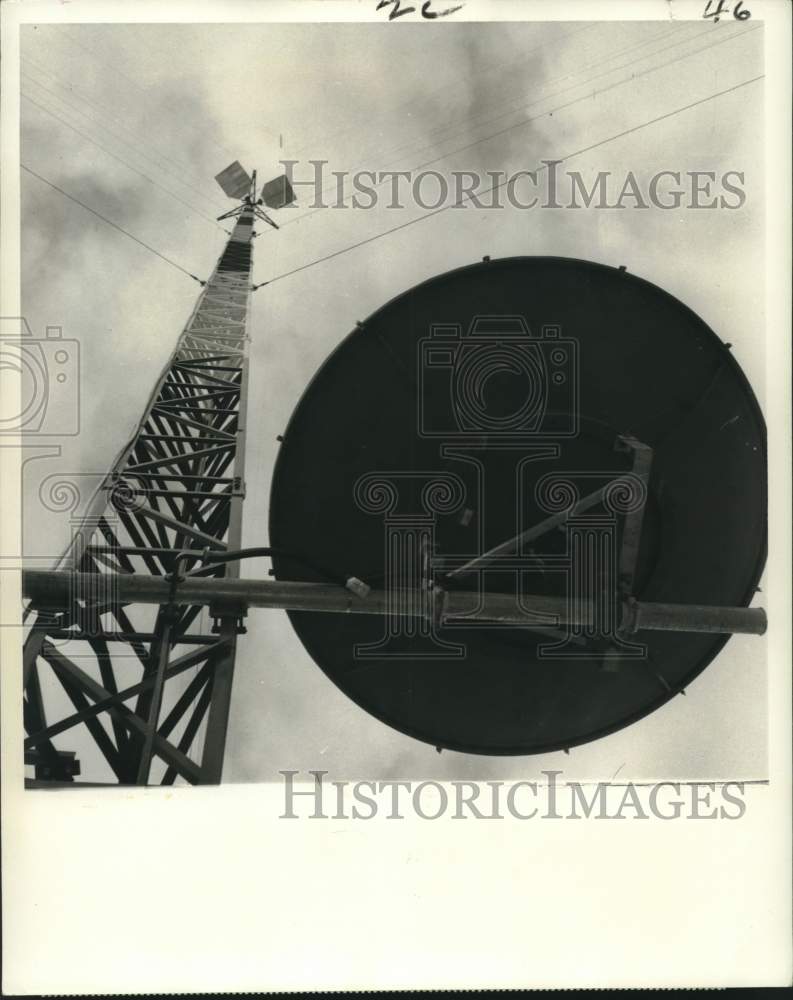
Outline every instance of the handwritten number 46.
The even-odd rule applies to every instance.
[[[402,7],[401,0],[379,0],[376,9],[377,11],[389,6],[393,8],[389,13],[389,21],[411,13],[417,9],[413,6],[408,6]],[[422,4],[421,11],[422,17],[429,19],[433,19],[450,15],[461,8],[464,4],[460,4],[443,10],[432,11],[432,0],[427,0]]]
[[[708,0],[705,10],[703,14],[703,18],[714,18],[714,23],[718,22],[721,15],[729,13],[729,9],[725,0],[718,0],[718,5],[714,10],[710,10],[713,6],[713,0]],[[735,19],[742,21],[750,18],[751,14],[749,10],[743,10],[742,0],[739,0],[732,12]]]

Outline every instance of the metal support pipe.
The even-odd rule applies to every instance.
[[[764,609],[656,603],[636,603],[636,630],[696,631],[703,633],[734,633],[763,634],[766,629],[766,617]]]
[[[117,580],[117,598],[120,603],[165,604],[171,599],[180,604],[211,606],[214,614],[243,614],[252,607],[323,612],[384,615],[393,607],[418,607],[412,602],[387,602],[387,591],[371,591],[364,597],[344,587],[330,584],[266,580],[189,577],[182,581],[172,596],[170,582],[161,577],[119,573]],[[539,595],[520,595],[520,608],[513,594],[439,591],[437,595],[442,619],[470,617],[523,625],[554,626],[559,624],[586,625],[591,611],[584,602],[569,603],[565,598]],[[767,623],[765,609],[652,603],[631,600],[626,603],[626,631],[647,630],[666,630],[706,633],[731,633],[764,634]],[[96,592],[95,575],[62,571],[24,570],[22,574],[22,592],[40,607],[56,608],[67,607],[70,599],[85,593],[87,599]]]

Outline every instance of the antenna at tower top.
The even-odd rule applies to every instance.
[[[242,199],[246,196],[251,194],[252,179],[238,161],[235,161],[215,176],[216,180],[226,195],[231,198],[237,200]]]
[[[235,161],[217,175],[215,179],[228,197],[237,200],[241,200],[243,204],[218,217],[218,221],[234,216],[238,216],[246,208],[252,208],[256,216],[275,228],[279,228],[260,206],[264,204],[273,209],[281,208],[294,202],[295,198],[293,189],[286,174],[279,175],[264,184],[261,189],[260,197],[256,197],[256,170],[250,177],[239,161]]]

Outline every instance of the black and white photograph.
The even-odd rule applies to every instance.
[[[558,4],[465,0],[256,3],[40,3],[3,3],[2,542],[4,991],[19,993],[619,986],[790,985],[790,122],[790,6],[770,0]],[[82,937],[98,955],[91,965],[66,960]],[[42,960],[35,927],[44,915],[54,943]],[[198,901],[214,927],[190,932]],[[581,956],[575,969],[563,959],[562,936]]]

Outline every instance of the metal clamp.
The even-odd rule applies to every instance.
[[[165,578],[169,583],[169,588],[168,597],[162,608],[162,614],[164,619],[171,624],[175,624],[179,617],[178,606],[176,599],[179,584],[185,581],[186,577],[180,573],[180,567],[182,562],[185,557],[179,554],[175,559],[174,568],[171,573],[166,574]]]
[[[229,618],[233,618],[233,628],[236,635],[242,635],[247,633],[247,629],[244,623],[248,610],[247,604],[234,603],[230,605],[225,604],[210,604],[209,613],[213,620],[211,630],[212,634],[220,634],[224,629],[224,624]]]

